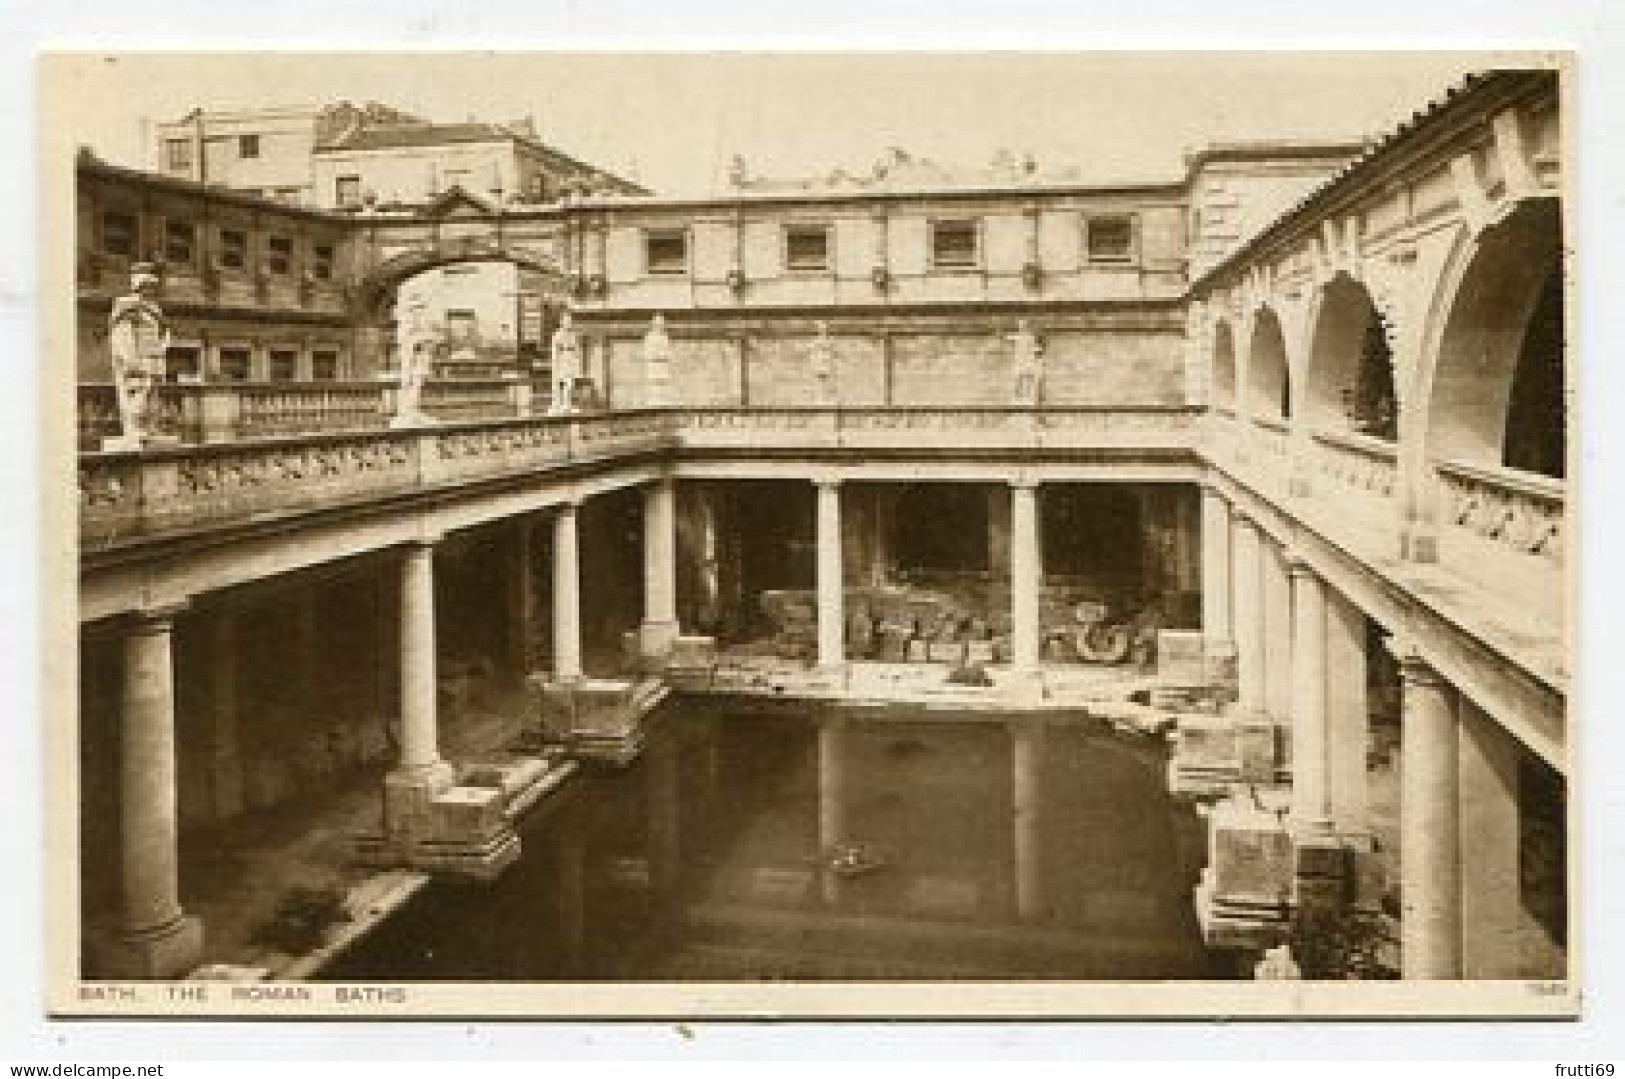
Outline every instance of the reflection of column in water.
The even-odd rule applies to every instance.
[[[1028,922],[1040,917],[1043,907],[1041,868],[1040,776],[1045,730],[1041,720],[1018,720],[1011,724],[1013,770],[1012,800],[1015,903],[1017,919]]]
[[[818,854],[824,901],[833,903],[839,900],[839,876],[830,870],[830,860],[837,854],[839,845],[845,840],[843,743],[845,722],[833,717],[822,717],[817,722]]]
[[[584,973],[585,929],[585,880],[584,849],[580,836],[580,821],[566,821],[556,839],[557,867],[555,894],[558,907],[558,932],[561,974],[574,975]]]
[[[657,895],[671,891],[678,884],[680,867],[679,799],[679,750],[674,731],[668,729],[655,737],[647,747],[643,765],[645,769],[648,852],[651,885]]]

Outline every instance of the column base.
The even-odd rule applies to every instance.
[[[491,880],[519,856],[519,840],[510,827],[507,812],[508,794],[500,787],[456,786],[456,771],[449,762],[440,761],[430,766],[390,773],[384,780],[384,829],[382,835],[360,837],[355,852],[363,862],[378,865],[396,865]]]
[[[183,914],[171,922],[158,928],[118,934],[116,938],[106,941],[95,950],[94,963],[98,976],[118,980],[170,980],[184,977],[201,963],[203,954],[204,926],[199,918]]]
[[[659,621],[645,620],[639,626],[639,653],[645,665],[652,668],[662,667],[669,660],[673,646],[680,635],[680,628],[677,620]]]

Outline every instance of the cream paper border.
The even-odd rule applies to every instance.
[[[1569,982],[1118,982],[544,983],[257,983],[260,995],[226,983],[85,982],[77,978],[79,905],[77,863],[78,768],[77,759],[77,524],[74,410],[74,155],[77,118],[106,104],[73,96],[74,63],[95,62],[96,52],[42,54],[36,72],[40,94],[36,172],[40,186],[41,346],[39,401],[44,563],[41,568],[45,740],[46,1012],[57,1018],[134,1018],[519,1019],[786,1018],[1007,1019],[1126,1018],[1576,1018],[1580,1009],[1582,838],[1574,737],[1570,738]],[[1551,67],[1560,70],[1564,140],[1565,228],[1571,252],[1577,240],[1575,54],[1561,51],[1473,51],[1476,66]],[[341,54],[395,64],[419,49]],[[1571,340],[1578,339],[1577,290],[1571,289],[1567,312]],[[1571,688],[1569,715],[1579,715]]]

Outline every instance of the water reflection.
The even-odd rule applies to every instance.
[[[1125,739],[1087,720],[940,718],[889,710],[884,718],[844,714],[726,715],[685,704],[664,714],[643,758],[625,770],[590,772],[524,823],[524,858],[493,886],[438,884],[424,892],[383,930],[328,972],[329,978],[507,980],[607,979],[668,980],[1021,978],[1126,979],[1215,977],[1221,973],[1204,951],[1189,903],[1201,855],[1199,822],[1165,795],[1165,757],[1157,745]]]

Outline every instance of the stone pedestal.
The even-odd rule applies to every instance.
[[[1209,863],[1196,890],[1197,918],[1209,947],[1257,950],[1276,944],[1289,923],[1294,877],[1294,851],[1291,837],[1274,805],[1254,803],[1252,794],[1243,794],[1215,804],[1209,812]]]

